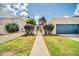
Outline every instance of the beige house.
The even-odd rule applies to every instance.
[[[54,25],[54,30],[51,32],[54,34],[79,34],[79,17],[54,17],[54,18],[48,21],[48,23],[50,23]]]
[[[5,29],[5,25],[9,23],[16,23],[19,27],[20,28],[19,32],[24,31],[24,26],[26,23],[27,17],[21,16],[17,16],[19,17],[4,17],[0,18],[0,34],[6,34],[7,33]]]

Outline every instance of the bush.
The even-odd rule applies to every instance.
[[[28,24],[24,26],[24,28],[26,32],[27,35],[33,35],[34,33],[33,32],[35,27],[33,26],[35,25],[29,24]]]
[[[43,28],[45,32],[45,36],[47,34],[51,34],[52,31],[54,27],[54,25],[50,24],[45,24],[43,27]]]
[[[5,28],[7,32],[12,32],[10,33],[15,32],[19,31],[19,28],[17,24],[13,23],[9,24],[8,23],[5,27]]]

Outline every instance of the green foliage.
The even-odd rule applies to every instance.
[[[50,24],[45,24],[43,27],[43,28],[45,32],[45,34],[51,34],[52,29],[53,31],[54,25]]]
[[[30,18],[25,22],[28,24],[36,25],[36,22],[34,18]]]
[[[5,27],[6,31],[9,32],[15,32],[19,31],[19,29],[18,25],[14,23],[9,23],[11,24],[7,24]]]
[[[34,28],[35,28],[34,25],[30,24],[28,24],[24,26],[25,31],[26,29],[26,34],[28,35],[33,34]]]
[[[46,22],[47,24],[47,22],[44,16],[43,15],[40,19],[39,17],[39,25],[44,25]]]

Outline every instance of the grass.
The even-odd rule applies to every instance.
[[[48,36],[43,36],[46,44],[48,48],[49,52],[51,56],[79,56],[79,42],[72,40],[62,36],[56,36],[50,35]]]
[[[31,50],[35,39],[35,36],[25,36],[27,37],[23,36],[21,37],[17,37],[16,39],[6,42],[2,44],[0,44],[0,55],[4,54],[2,53],[12,52],[14,56],[23,56],[28,55],[26,56],[30,55]]]

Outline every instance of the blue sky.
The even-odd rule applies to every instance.
[[[54,3],[30,3],[28,7],[28,11],[26,12],[28,12],[28,16],[32,17],[37,16],[45,16],[46,19],[49,20],[53,18],[53,17],[64,16],[74,16],[74,14],[77,4],[75,3],[59,3],[61,4],[57,3],[58,4]]]
[[[53,17],[59,17],[60,16],[60,17],[64,17],[64,16],[74,16],[74,15],[78,15],[79,16],[79,4],[76,3],[31,3],[29,4],[29,3],[13,3],[11,4],[11,3],[10,4],[6,4],[4,3],[4,4],[0,4],[0,11],[2,13],[2,12],[5,13],[5,11],[8,12],[11,14],[15,16],[30,16],[31,17],[39,18],[39,16],[44,16],[46,18],[46,20],[49,20],[52,19]],[[2,10],[2,11],[1,10]],[[4,11],[4,12],[3,12]],[[1,15],[1,14],[0,15]]]

